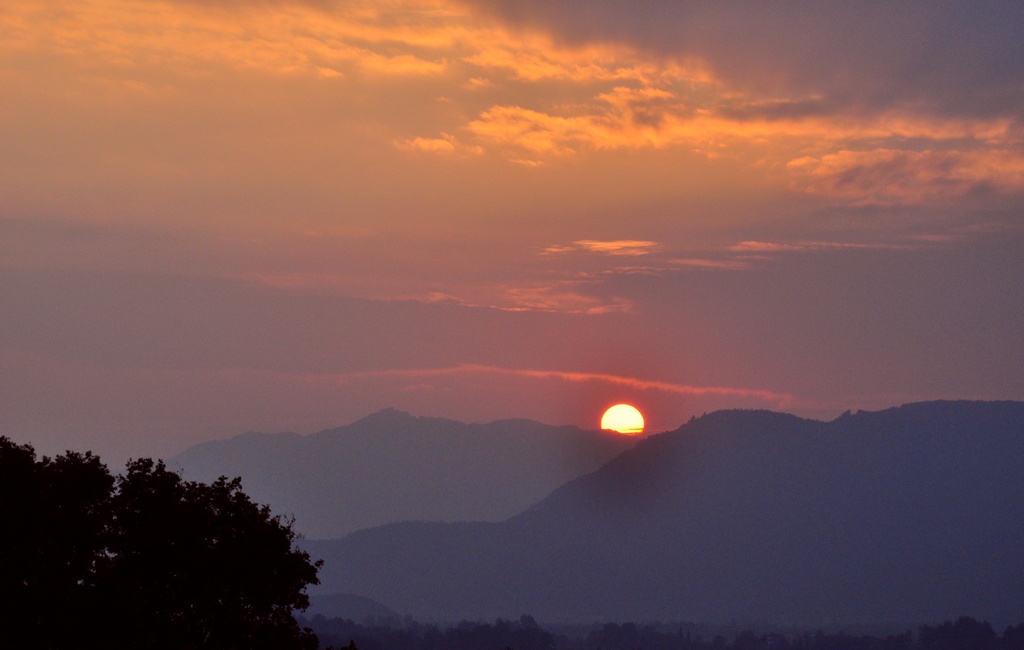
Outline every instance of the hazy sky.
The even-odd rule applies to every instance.
[[[0,5],[0,432],[50,453],[88,447],[118,463],[129,455],[169,455],[197,441],[253,430],[307,432],[343,424],[387,406],[471,422],[516,416],[597,428],[602,408],[621,400],[639,405],[653,430],[673,429],[694,414],[723,407],[771,408],[817,417],[935,398],[1024,399],[1024,6],[1013,2],[723,2],[575,0],[8,0]]]

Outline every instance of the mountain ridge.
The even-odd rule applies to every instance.
[[[572,426],[554,426],[520,418],[468,424],[442,418],[415,416],[396,409],[384,409],[346,425],[306,435],[250,433],[193,446],[167,461],[189,479],[209,481],[221,475],[242,477],[245,490],[257,501],[268,504],[279,514],[294,515],[297,529],[308,537],[339,537],[359,529],[406,519],[499,521],[520,511],[569,479],[587,473],[637,441],[607,432],[588,431]]]
[[[308,542],[309,549],[328,561],[322,572],[323,590],[338,589],[366,595],[408,615],[445,620],[478,619],[529,612],[544,620],[770,620],[777,623],[874,622],[885,620],[932,620],[965,614],[1013,621],[1024,614],[1024,477],[1024,403],[961,401],[922,403],[845,415],[826,423],[768,411],[720,411],[692,420],[676,430],[648,437],[589,474],[567,482],[544,499],[501,522],[486,524],[402,524],[361,531],[344,539]]]

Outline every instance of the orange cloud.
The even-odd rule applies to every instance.
[[[623,299],[604,300],[596,297],[564,289],[559,286],[541,285],[530,287],[518,287],[507,289],[504,294],[505,299],[514,309],[574,313],[596,315],[631,311],[632,303]]]
[[[448,154],[455,153],[479,155],[483,153],[482,147],[463,144],[454,136],[443,132],[440,138],[431,138],[417,137],[405,139],[395,139],[392,144],[398,149],[406,151],[417,151],[438,154]]]
[[[749,268],[750,264],[748,260],[725,259],[687,258],[671,259],[671,263],[678,266],[702,269],[725,270],[743,270]]]
[[[748,117],[721,111],[708,91],[670,86],[662,87],[616,87],[596,95],[591,101],[558,107],[558,112],[511,105],[493,105],[465,127],[484,143],[504,147],[515,147],[542,155],[578,154],[589,150],[685,147],[709,156],[752,154],[764,162],[785,165],[787,152],[829,151],[856,143],[892,140],[958,141],[973,149],[993,149],[1013,145],[1012,124],[1007,120],[940,120],[901,114],[851,118],[842,114],[798,116],[783,118]],[[978,172],[994,174],[997,183],[1000,177],[996,163],[977,168]],[[799,157],[788,168],[793,170],[815,157]]]
[[[152,0],[145,3],[111,0],[82,0],[55,13],[30,0],[11,0],[0,13],[0,21],[5,33],[3,49],[55,48],[60,52],[79,56],[88,52],[90,61],[131,67],[171,65],[187,69],[200,64],[229,65],[288,74],[305,72],[335,77],[351,66],[374,75],[436,75],[451,71],[456,61],[464,68],[464,83],[485,87],[492,82],[483,75],[493,74],[530,82],[557,80],[579,83],[629,81],[644,84],[679,82],[708,83],[710,76],[701,62],[658,61],[621,45],[593,43],[576,47],[559,46],[545,33],[509,29],[474,12],[456,0],[351,0],[335,3],[209,3]]]
[[[454,37],[438,38],[436,29],[421,29],[425,18],[415,10],[387,12],[374,2],[354,2],[334,5],[328,10],[300,4],[250,3],[230,6],[153,0],[145,3],[98,0],[81,0],[63,7],[60,12],[47,11],[26,0],[11,0],[9,13],[0,13],[0,26],[14,37],[1,47],[28,50],[52,49],[59,54],[72,56],[95,74],[110,74],[102,68],[109,65],[123,72],[163,69],[185,74],[213,66],[227,66],[283,74],[307,73],[333,78],[343,75],[343,67],[353,67],[377,75],[435,75],[444,72],[448,64],[444,57],[413,51],[413,47],[448,46]],[[406,51],[387,50],[381,45],[401,43]],[[438,5],[425,0],[418,5]],[[401,14],[401,23],[390,22]]]
[[[799,244],[775,242],[751,241],[744,241],[730,246],[729,250],[735,252],[767,252],[790,251],[797,251],[806,250],[805,246]]]
[[[411,139],[401,140],[396,140],[394,143],[397,148],[410,151],[417,150],[438,153],[449,153],[454,151],[456,147],[453,139],[444,137],[440,138],[430,138],[416,137]]]
[[[516,79],[533,82],[545,80],[558,80],[579,83],[632,81],[646,85],[672,83],[683,81],[695,84],[709,84],[713,78],[704,64],[696,60],[684,62],[652,60],[635,51],[621,45],[593,43],[578,47],[558,46],[545,34],[499,30],[500,37],[484,43],[478,52],[466,57],[465,61],[482,68],[504,70]]]
[[[876,149],[868,151],[841,151],[819,157],[805,157],[790,162],[788,166],[803,175],[807,192],[844,199],[854,204],[879,204],[924,203],[962,197],[982,189],[1006,193],[1024,190],[1024,152],[1001,149],[965,151],[914,151],[887,149]]]
[[[525,149],[535,154],[546,155],[574,154],[589,149],[658,148],[681,142],[694,134],[683,122],[679,114],[689,112],[686,108],[673,103],[677,97],[669,91],[651,88],[644,89],[617,88],[599,95],[593,105],[584,105],[582,114],[557,115],[518,106],[495,106],[485,111],[465,128],[480,139],[497,145]]]
[[[750,240],[728,246],[731,252],[750,253],[800,252],[829,249],[894,249],[907,248],[903,245],[886,243],[882,244],[868,243],[812,241],[787,242],[770,242]]]
[[[410,377],[414,378],[461,374],[493,374],[534,379],[556,379],[572,383],[590,382],[610,384],[640,390],[692,396],[720,396],[752,398],[781,407],[785,407],[797,401],[792,394],[760,389],[720,386],[699,386],[603,373],[508,368],[473,364],[461,364],[453,367],[428,369],[398,369],[352,373],[346,373],[343,377]]]
[[[776,184],[853,203],[892,204],[957,198],[978,190],[1017,191],[1024,185],[1024,158],[1013,122],[1007,119],[944,119],[904,110],[875,115],[846,114],[814,93],[805,97],[761,97],[726,86],[703,61],[662,56],[610,41],[567,44],[537,30],[512,29],[457,0],[217,3],[171,1],[83,0],[55,9],[33,0],[11,0],[0,7],[0,57],[52,68],[15,67],[6,73],[77,106],[126,106],[125,98],[172,98],[174,106],[195,107],[195,116],[215,115],[220,107],[205,104],[198,80],[247,89],[259,87],[261,75],[347,92],[339,101],[339,118],[345,99],[361,105],[360,119],[373,123],[361,131],[403,152],[446,156],[456,163],[467,156],[489,153],[528,168],[602,151],[678,148],[714,158],[727,157],[770,172]],[[378,110],[390,106],[420,107],[430,93],[447,98],[445,106],[419,110]],[[67,76],[48,82],[54,69]],[[918,150],[904,150],[912,140]]]
[[[642,240],[613,240],[609,241],[591,240],[580,240],[573,242],[576,246],[591,252],[602,253],[613,255],[638,256],[648,254],[652,248],[656,247],[658,242]]]

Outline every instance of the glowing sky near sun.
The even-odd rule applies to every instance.
[[[601,404],[625,400],[642,405],[649,431],[676,427],[694,413],[729,406],[783,409],[823,417],[920,398],[1024,398],[1024,249],[1021,236],[1024,183],[1023,9],[1008,3],[781,3],[759,6],[698,2],[368,1],[10,0],[0,13],[0,431],[52,451],[80,445],[117,454],[167,454],[195,441],[251,429],[308,431],[344,423],[386,406],[467,420],[521,417],[588,426]]]

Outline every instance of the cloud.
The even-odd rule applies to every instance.
[[[749,101],[738,101],[728,97],[717,106],[717,111],[724,117],[740,121],[759,120],[789,120],[832,115],[841,112],[841,108],[833,101],[828,101],[819,96],[805,99],[768,99]]]
[[[646,240],[577,240],[568,245],[552,245],[543,249],[542,253],[546,255],[562,254],[577,251],[584,251],[615,256],[640,256],[649,254],[652,250],[659,246],[658,242]]]
[[[796,402],[794,395],[769,390],[722,386],[701,386],[654,380],[647,380],[635,377],[603,373],[512,368],[473,364],[461,364],[453,367],[421,369],[396,369],[343,374],[338,376],[349,380],[361,377],[407,377],[418,378],[436,376],[470,374],[492,374],[533,379],[554,379],[575,383],[594,382],[626,387],[638,390],[690,396],[718,396],[752,398],[783,408]]]
[[[459,141],[455,136],[443,132],[439,138],[433,138],[417,137],[393,140],[393,145],[398,149],[404,151],[421,152],[433,154],[449,154],[478,155],[483,154],[483,149],[478,146],[467,145]]]
[[[854,250],[909,250],[918,248],[927,243],[934,243],[934,240],[910,236],[909,243],[879,242],[867,242],[817,241],[812,240],[796,241],[769,241],[747,240],[730,245],[726,250],[733,255],[728,261],[747,264],[755,260],[766,260],[777,254],[790,253],[805,253],[823,251]],[[743,266],[738,268],[747,268]]]
[[[456,146],[452,139],[444,138],[430,138],[416,137],[411,139],[401,140],[396,140],[395,145],[397,148],[409,151],[423,151],[437,153],[450,153],[454,151]]]
[[[553,80],[573,83],[614,82],[638,82],[644,85],[677,81],[706,82],[710,78],[697,62],[686,65],[675,62],[662,62],[644,57],[630,48],[604,43],[593,43],[575,47],[558,46],[549,37],[536,33],[506,33],[488,43],[482,43],[478,51],[464,58],[465,62],[493,72],[502,71],[521,81],[535,82]]]
[[[152,0],[142,5],[84,0],[60,15],[50,15],[28,0],[16,0],[0,13],[0,27],[10,37],[0,44],[0,55],[11,56],[35,52],[43,62],[58,56],[67,79],[49,89],[69,102],[127,107],[126,97],[150,110],[196,103],[197,80],[260,74],[289,79],[299,76],[312,85],[346,89],[346,103],[377,97],[365,110],[381,123],[361,132],[379,133],[398,150],[441,155],[494,153],[523,167],[539,167],[560,158],[604,151],[679,148],[711,157],[730,156],[754,165],[787,170],[812,194],[844,196],[863,188],[891,201],[862,170],[859,182],[839,183],[828,178],[838,152],[900,149],[912,138],[918,151],[989,151],[990,162],[973,161],[970,173],[939,180],[962,187],[1017,185],[1001,167],[1021,146],[1019,111],[930,112],[913,103],[893,102],[867,112],[856,101],[824,89],[782,85],[770,90],[752,86],[712,65],[720,48],[701,37],[673,48],[624,34],[656,17],[654,29],[692,31],[691,20],[714,33],[759,24],[789,34],[785,16],[813,24],[857,13],[837,5],[800,12],[787,2],[770,12],[754,8],[738,11],[687,3],[649,3],[650,16],[598,0],[587,12],[588,25],[562,26],[560,15],[571,6],[555,0],[548,7],[526,1],[516,13],[501,2],[442,0],[319,2],[198,3]],[[377,107],[422,100],[418,94],[435,87],[452,107],[419,114],[381,111]],[[889,18],[905,22],[905,12],[874,8],[850,24],[863,27]],[[924,11],[923,26],[948,23],[948,8]],[[972,76],[988,78],[1013,65],[1005,62],[994,71],[977,69]],[[613,17],[626,19],[625,33],[605,22]],[[955,188],[939,196],[964,194]]]
[[[1006,118],[970,119],[937,118],[905,110],[858,115],[819,100],[749,100],[738,109],[728,97],[736,91],[717,85],[699,89],[671,84],[639,87],[616,86],[593,96],[589,101],[565,102],[556,106],[492,105],[463,127],[483,146],[517,158],[523,150],[536,159],[567,157],[599,151],[681,148],[712,158],[724,156],[747,160],[751,164],[796,171],[797,165],[786,166],[787,161],[807,159],[836,152],[886,144],[957,151],[989,151],[993,157],[1020,149],[1021,139],[1014,121]],[[993,164],[977,170],[999,176],[998,166]]]
[[[933,114],[986,117],[1024,114],[1024,89],[1019,82],[1019,71],[1024,65],[1024,5],[996,0],[968,3],[950,1],[859,4],[835,1],[809,3],[789,0],[767,4],[739,4],[699,0],[619,2],[615,0],[594,0],[582,6],[570,0],[473,0],[470,4],[516,25],[549,31],[568,44],[610,40],[669,57],[699,57],[708,63],[709,69],[735,87],[760,94],[811,94],[868,110],[882,110],[913,105]]]
[[[790,161],[788,167],[804,175],[804,189],[811,193],[842,199],[860,205],[889,205],[909,203],[932,203],[960,198],[982,191],[1008,193],[1024,191],[1024,152],[1001,149],[978,151],[917,151],[878,149],[869,151],[841,151],[819,157],[806,157]]]
[[[566,289],[559,285],[537,285],[539,286],[517,287],[506,289],[503,296],[506,303],[512,305],[512,309],[521,310],[542,311],[596,315],[614,313],[624,313],[632,310],[632,302],[621,298],[606,299]]]
[[[577,246],[591,252],[602,253],[613,255],[639,256],[648,254],[652,248],[657,247],[657,242],[642,240],[614,240],[610,241],[590,240],[580,240],[573,243]]]
[[[595,97],[593,101],[572,107],[562,107],[563,115],[519,106],[492,106],[466,125],[466,129],[482,141],[495,145],[519,148],[544,156],[575,154],[587,150],[657,148],[683,143],[691,139],[694,130],[688,120],[692,110],[677,101],[676,95],[666,89],[617,87]]]
[[[288,74],[308,73],[342,77],[348,68],[377,76],[442,75],[458,64],[467,75],[465,82],[483,88],[493,83],[486,75],[508,76],[523,81],[555,80],[576,83],[627,81],[643,84],[686,80],[694,83],[708,78],[699,60],[660,61],[641,54],[634,48],[608,42],[595,42],[573,47],[558,44],[544,32],[510,29],[497,21],[487,20],[458,0],[332,1],[195,2],[190,0],[151,0],[142,6],[127,2],[87,0],[75,3],[74,10],[58,15],[37,10],[29,0],[13,0],[9,14],[0,13],[0,22],[11,35],[5,46],[39,47],[38,23],[45,22],[51,39],[64,52],[88,51],[95,59],[134,68],[172,62],[186,69],[200,63],[234,66]]]
[[[712,271],[744,271],[754,269],[757,264],[769,261],[778,255],[790,253],[804,253],[820,251],[853,250],[911,250],[925,245],[947,243],[956,239],[950,235],[910,235],[907,243],[879,242],[873,243],[811,240],[789,241],[776,241],[746,240],[727,245],[719,251],[720,257],[679,257],[666,259],[666,265],[655,267],[646,267],[646,273],[657,275],[674,272],[684,269],[692,269]],[[628,269],[613,269],[612,273],[628,272]]]
[[[614,296],[606,297],[588,294],[571,288],[579,281],[558,282],[519,286],[486,285],[482,286],[462,286],[463,293],[457,294],[447,291],[432,291],[398,294],[376,293],[370,299],[377,302],[445,304],[474,309],[493,310],[500,312],[537,312],[553,314],[592,315],[627,313],[633,311],[633,303],[626,299]],[[279,288],[327,292],[347,279],[341,278],[299,277],[286,276],[258,279],[260,283]]]
[[[677,258],[669,261],[673,264],[682,267],[691,268],[717,270],[744,270],[750,268],[750,261],[746,259],[719,259],[697,258]]]
[[[730,246],[729,250],[735,252],[753,252],[757,253],[787,251],[800,251],[807,250],[806,246],[802,244],[787,243],[781,242],[744,241]]]

